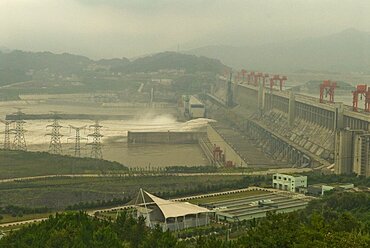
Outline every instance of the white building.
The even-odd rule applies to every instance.
[[[191,118],[201,118],[205,117],[205,105],[199,100],[196,97],[192,96],[191,95],[189,102],[189,114]]]
[[[173,231],[208,225],[210,222],[211,211],[206,208],[200,207],[196,205],[185,202],[174,201],[162,199],[147,192],[141,189],[137,197],[135,204],[137,212],[137,217],[141,216],[145,218],[146,225],[150,227],[154,227],[157,225],[161,226],[164,231],[168,230]]]
[[[350,183],[337,183],[335,184],[328,184],[330,185],[320,184],[310,185],[308,188],[308,194],[313,195],[324,195],[326,191],[327,192],[332,191],[330,190],[336,189],[349,190],[354,188],[354,184]]]
[[[301,188],[307,188],[307,176],[291,175],[276,173],[277,174],[273,174],[273,180],[272,184],[273,188],[283,190],[294,192],[299,192],[300,187]]]

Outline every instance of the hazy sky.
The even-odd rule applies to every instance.
[[[294,39],[310,36],[317,36],[339,32],[344,29],[353,27],[363,31],[370,31],[370,0],[0,0],[0,46],[16,49],[38,51],[67,52],[89,56],[93,58],[110,57],[131,57],[166,50],[176,50],[179,43],[181,50],[201,46],[221,44],[239,46],[257,43],[262,43]]]

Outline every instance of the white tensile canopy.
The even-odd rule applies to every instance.
[[[141,189],[137,198],[135,204],[136,205],[144,206],[146,209],[146,205],[150,204],[154,204],[158,206],[163,215],[165,219],[170,218],[174,218],[189,215],[194,215],[202,213],[207,213],[211,211],[206,208],[202,207],[186,202],[181,202],[169,200],[162,199],[145,191]]]
[[[151,194],[145,191],[143,192],[153,200],[153,201],[159,208],[162,212],[165,218],[166,219],[172,217],[177,217],[189,215],[193,214],[206,213],[211,211],[206,208],[200,207],[196,205],[186,202],[180,202],[168,200],[165,200]]]

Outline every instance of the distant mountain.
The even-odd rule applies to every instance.
[[[37,72],[45,72],[56,75],[69,76],[73,74],[80,75],[94,74],[94,71],[98,73],[111,72],[131,73],[146,72],[155,72],[161,70],[172,69],[184,70],[189,73],[200,72],[209,72],[218,73],[223,71],[226,67],[219,60],[196,56],[183,54],[172,52],[165,52],[138,58],[132,61],[126,58],[103,59],[95,61],[83,56],[65,53],[61,54],[56,54],[49,52],[28,52],[16,50],[8,53],[0,52],[0,85],[5,85],[11,83],[31,80],[33,75]]]
[[[187,51],[186,53],[218,59],[224,63],[236,68],[242,68],[259,71],[286,72],[291,72],[301,70],[316,70],[320,71],[324,70],[336,72],[347,72],[352,71],[370,73],[370,33],[359,31],[355,29],[348,29],[338,33],[320,37],[295,40],[284,42],[242,47],[220,46],[211,46],[203,47]]]
[[[292,87],[292,90],[296,92],[304,92],[312,94],[316,94],[318,92],[319,86],[323,82],[320,80],[312,80],[310,81],[309,81],[304,84]],[[336,94],[343,92],[347,93],[352,91],[356,88],[352,85],[346,82],[342,81],[336,81],[337,85]]]
[[[172,52],[165,52],[138,58],[132,61],[126,58],[103,59],[95,61],[83,56],[65,53],[61,54],[56,54],[49,52],[27,52],[16,50],[9,53],[4,53],[0,52],[0,69],[8,69],[26,71],[32,70],[36,71],[41,70],[46,70],[50,72],[64,74],[69,74],[73,73],[77,74],[92,65],[104,66],[113,71],[126,73],[145,72],[157,71],[163,69],[182,69],[189,72],[206,71],[218,72],[223,70],[226,66],[222,64],[219,60],[207,58],[203,56],[198,56],[183,54]]]
[[[175,70],[184,70],[189,73],[200,72],[211,72],[220,73],[227,67],[216,59],[211,59],[203,56],[199,56],[189,55],[173,52],[164,52],[135,59],[130,63],[119,67],[115,67],[114,70],[126,73],[141,72],[154,72],[160,70],[166,69]]]
[[[118,67],[125,66],[130,63],[130,60],[126,58],[120,58],[122,59],[116,58],[112,58],[114,59],[102,59],[95,62],[99,65],[106,66],[114,67],[112,68]]]
[[[49,52],[27,52],[16,50],[9,53],[0,53],[0,68],[11,69],[15,69],[25,71],[32,70],[36,71],[41,70],[48,70],[49,72],[65,74],[77,73],[90,64],[94,62],[87,57],[65,53],[61,54],[56,54]]]
[[[0,52],[6,53],[11,52],[11,49],[8,48],[4,46],[0,46]]]

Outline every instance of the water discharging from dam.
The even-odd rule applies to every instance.
[[[164,114],[165,115],[148,115],[142,116],[129,120],[113,120],[101,121],[103,138],[103,151],[104,159],[116,161],[131,167],[155,167],[175,165],[206,165],[208,163],[201,150],[197,144],[127,144],[127,131],[153,131],[157,132],[164,131],[171,131],[175,132],[188,131],[198,131],[205,128],[208,122],[213,122],[214,120],[202,118],[192,120],[185,122],[178,122],[173,116]],[[46,125],[51,123],[46,120],[30,120],[25,124],[27,145],[30,151],[47,151],[50,139],[51,138],[44,135],[51,130],[46,130]],[[61,120],[60,124],[64,127],[61,129],[63,149],[63,154],[72,155],[73,139],[68,139],[74,137],[74,131],[69,129],[69,125],[78,126],[82,126],[87,125],[87,128],[80,133],[83,138],[93,131],[88,128],[94,121],[86,120]],[[90,150],[90,146],[83,146],[82,155],[89,156]],[[83,139],[82,144],[87,143]]]

